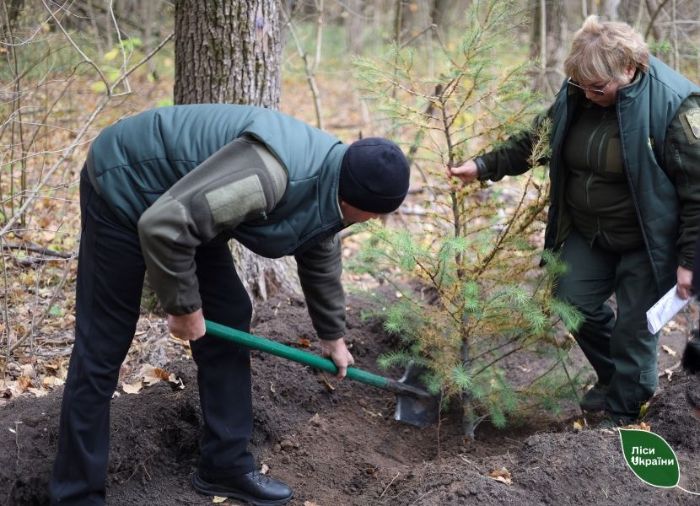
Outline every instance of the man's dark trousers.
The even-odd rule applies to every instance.
[[[638,418],[641,405],[654,394],[658,382],[657,371],[657,350],[658,336],[647,331],[646,311],[658,300],[658,293],[648,255],[644,248],[622,253],[611,252],[595,245],[589,245],[578,232],[573,230],[566,239],[561,252],[561,259],[567,264],[567,271],[558,281],[556,292],[557,297],[570,303],[579,309],[585,318],[584,324],[574,334],[582,350],[598,375],[599,382],[609,386],[606,402],[606,412],[615,417]],[[617,304],[617,317],[606,302],[614,292]]]
[[[80,190],[82,225],[77,284],[75,341],[65,387],[60,422],[58,451],[50,487],[52,504],[104,504],[108,460],[110,402],[117,385],[121,364],[125,358],[136,328],[145,269],[137,232],[121,224],[90,184],[83,169]],[[199,467],[210,475],[245,474],[253,469],[253,460],[246,448],[252,433],[250,358],[247,351],[221,339],[206,336],[190,344],[198,369],[198,379],[204,424]],[[222,239],[199,247],[195,259],[205,318],[245,331],[249,330],[252,308],[251,303],[236,273],[226,241]]]

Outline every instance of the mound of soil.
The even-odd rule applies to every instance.
[[[626,467],[616,431],[593,429],[574,431],[571,419],[535,418],[500,431],[484,424],[477,429],[477,441],[465,441],[455,417],[447,415],[439,427],[420,429],[393,421],[394,397],[384,391],[320,374],[301,365],[255,352],[253,356],[255,431],[251,447],[260,464],[269,468],[271,474],[289,483],[296,490],[292,505],[429,505],[576,504],[619,505],[698,504],[698,498],[676,489],[657,489],[643,483]],[[197,461],[200,418],[194,363],[186,360],[172,363],[166,367],[184,382],[184,390],[163,381],[134,395],[120,395],[112,404],[112,435],[108,485],[108,504],[135,505],[211,504],[212,499],[196,494],[188,483]],[[17,399],[0,410],[0,504],[35,505],[48,503],[47,486],[55,452],[61,391],[40,399]],[[645,421],[673,447],[681,465],[681,487],[700,492],[700,421],[693,416],[685,400],[686,391],[700,389],[700,379],[676,374],[671,382],[666,381],[651,405]],[[313,334],[302,300],[279,297],[259,306],[253,332],[282,342],[297,344],[299,337]],[[376,321],[362,322],[361,313],[368,303],[350,298],[348,341],[359,366],[378,373],[375,358],[394,344]],[[488,474],[504,467],[510,473],[511,485],[492,478]]]

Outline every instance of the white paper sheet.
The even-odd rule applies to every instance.
[[[654,334],[660,331],[666,323],[667,323],[682,309],[688,304],[690,298],[684,300],[677,296],[677,287],[675,286],[659,299],[646,313],[647,317],[648,327],[649,332]]]

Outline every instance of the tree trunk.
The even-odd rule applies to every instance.
[[[539,70],[533,79],[533,88],[547,94],[552,95],[558,90],[564,77],[563,72],[563,63],[566,56],[564,43],[566,28],[566,22],[565,3],[542,0],[531,0],[532,25],[530,49],[530,55],[533,60],[539,61]]]
[[[281,54],[280,19],[277,0],[177,0],[175,6],[175,75],[174,98],[176,104],[203,103],[233,103],[278,108],[280,96],[280,66]],[[233,241],[232,250],[238,272],[250,295],[255,298],[264,299],[279,289],[299,291],[291,260],[282,262],[261,258]]]
[[[365,0],[348,0],[346,4],[347,14],[346,28],[347,42],[347,47],[349,52],[354,55],[361,55],[364,47],[364,32],[368,19],[365,14]]]

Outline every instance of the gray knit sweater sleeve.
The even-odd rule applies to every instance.
[[[177,182],[143,213],[138,223],[138,232],[150,282],[166,312],[175,315],[189,314],[201,308],[202,304],[196,274],[195,253],[197,246],[208,242],[218,235],[236,228],[243,221],[262,218],[276,206],[284,193],[287,183],[287,172],[262,145],[248,138],[238,138],[222,148]]]
[[[333,340],[343,337],[345,333],[345,296],[341,280],[342,266],[340,238],[336,235],[331,238],[321,242],[300,254],[295,255],[298,267],[298,273],[307,304],[308,311],[315,329],[320,339],[325,340]]]

